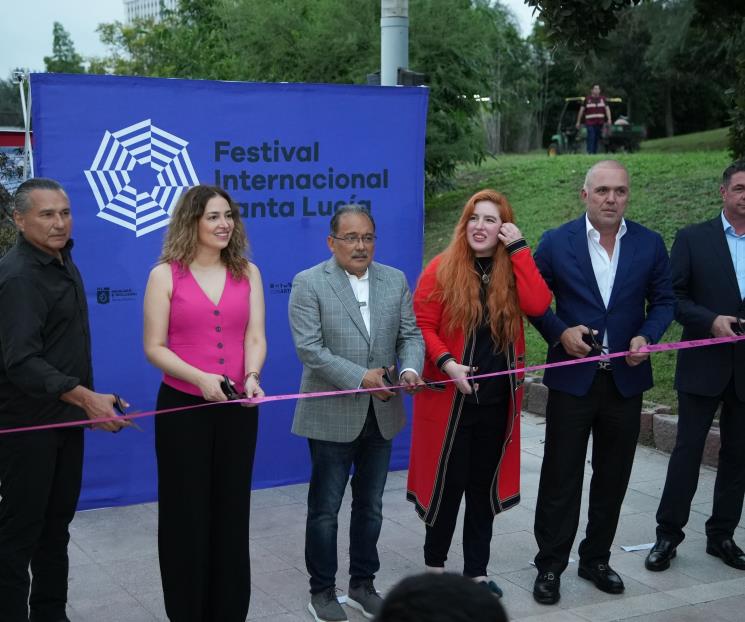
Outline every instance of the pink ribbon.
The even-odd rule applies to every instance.
[[[36,431],[72,427],[117,421],[130,420],[194,409],[212,407],[230,403],[243,403],[252,405],[297,399],[304,399],[379,392],[381,388],[355,389],[316,392],[283,394],[256,398],[245,398],[224,402],[209,402],[192,406],[140,412],[106,418],[90,419],[59,423],[4,429],[0,430],[0,434]],[[562,361],[470,376],[463,378],[467,380],[477,380],[505,375],[538,371],[547,369],[588,363],[622,357],[632,354],[653,353],[703,347],[737,342],[745,340],[745,335],[721,337],[648,345],[643,347],[637,352],[624,351]],[[455,382],[452,378],[427,383],[427,385],[442,385]],[[386,388],[391,389],[406,389],[409,385],[395,385]]]

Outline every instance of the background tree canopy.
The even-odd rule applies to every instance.
[[[478,163],[490,154],[527,151],[548,145],[566,96],[585,95],[592,84],[600,83],[606,95],[622,97],[633,122],[645,123],[651,138],[730,126],[731,151],[737,157],[745,156],[745,1],[729,0],[523,0],[535,9],[538,20],[530,37],[522,38],[512,15],[496,0],[410,0],[410,69],[425,73],[430,91],[425,168],[428,192],[446,188],[458,163]],[[52,56],[44,58],[48,71],[79,72],[228,80],[365,84],[367,75],[380,69],[380,0],[180,0],[178,10],[166,11],[161,22],[111,23],[99,25],[99,34],[110,51],[105,58],[82,59],[62,24],[54,23]],[[0,114],[8,125],[20,125],[16,86],[0,80]]]

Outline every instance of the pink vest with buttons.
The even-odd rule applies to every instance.
[[[244,374],[244,340],[250,314],[249,307],[250,285],[247,277],[237,281],[228,270],[222,295],[217,306],[207,297],[188,268],[172,262],[171,267],[173,286],[170,310],[168,334],[168,347],[185,362],[205,372],[226,375],[236,384],[240,392]],[[188,394],[200,396],[201,392],[197,387],[187,382],[165,374],[162,382],[173,388]]]

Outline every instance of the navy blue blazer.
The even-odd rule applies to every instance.
[[[673,318],[674,302],[668,254],[660,235],[634,222],[626,220],[627,231],[621,240],[619,262],[607,310],[602,299],[594,273],[589,252],[584,212],[581,217],[544,233],[535,253],[535,261],[544,279],[554,294],[556,311],[550,309],[542,316],[529,318],[549,345],[547,363],[571,359],[559,341],[564,329],[582,324],[598,331],[597,340],[602,343],[606,330],[609,330],[609,352],[627,351],[632,337],[643,334],[651,344],[659,341]],[[547,387],[582,397],[589,391],[597,370],[597,362],[545,370],[543,382]],[[613,358],[612,370],[614,381],[620,393],[626,397],[637,395],[653,386],[651,364],[648,360],[634,367],[628,366],[623,357]]]
[[[710,338],[712,322],[719,314],[745,318],[745,300],[741,297],[736,274],[720,215],[713,219],[687,227],[678,232],[671,250],[671,266],[676,305],[675,318],[683,327],[683,340]],[[734,387],[739,400],[745,401],[745,342],[734,343],[678,351],[675,381],[675,386],[679,391],[705,396],[721,396],[734,374]]]

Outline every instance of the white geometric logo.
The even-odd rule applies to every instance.
[[[150,118],[115,132],[106,131],[90,169],[84,172],[98,204],[99,217],[135,232],[137,238],[167,225],[174,207],[183,190],[199,183],[187,151],[188,142],[153,125]]]

